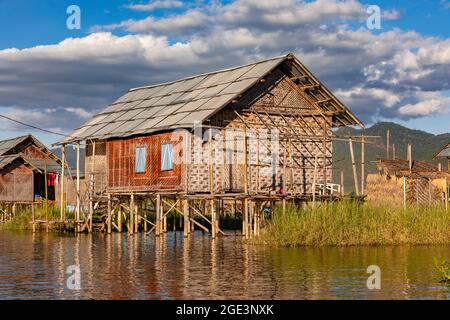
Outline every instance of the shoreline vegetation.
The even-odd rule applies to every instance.
[[[442,206],[409,206],[405,208],[388,204],[376,204],[371,202],[361,203],[350,201],[343,201],[334,203],[319,203],[314,207],[305,205],[301,207],[289,206],[284,213],[279,207],[273,214],[273,219],[265,221],[260,237],[250,240],[252,244],[286,247],[312,246],[405,245],[445,245],[450,244],[450,213]],[[15,230],[32,230],[32,218],[31,210],[25,209],[20,211],[10,221],[0,224],[0,229]],[[60,214],[57,206],[49,206],[49,220],[57,220]],[[44,220],[46,214],[44,208],[38,207],[35,212],[36,219]],[[53,230],[62,233],[74,231],[66,227],[62,230]]]
[[[309,206],[300,208],[292,206],[287,208],[284,214],[279,208],[275,213],[272,220],[267,223],[259,238],[252,240],[253,243],[266,245],[287,247],[302,246],[358,246],[367,245],[371,246],[380,245],[437,245],[450,244],[450,213],[442,206],[409,206],[405,208],[389,204],[359,203],[348,201],[333,203],[322,203],[313,208]]]

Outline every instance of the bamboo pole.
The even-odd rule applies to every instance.
[[[365,140],[364,135],[362,135],[361,140],[361,195],[364,196],[365,190]]]
[[[210,204],[211,220],[211,230],[212,238],[215,239],[216,235],[216,217],[215,202],[214,200],[210,200]]]
[[[445,177],[445,208],[447,212],[449,208],[449,190],[448,179],[449,178]]]
[[[92,143],[92,151],[91,172],[91,181],[90,200],[90,204],[89,225],[89,232],[92,232],[93,226],[94,205],[93,203],[94,199],[93,199],[95,191],[95,167],[96,147],[96,142],[95,139]]]
[[[183,202],[183,212],[184,222],[183,227],[184,237],[188,237],[190,232],[189,219],[189,204],[187,199],[184,199]]]
[[[345,195],[344,180],[344,173],[342,169],[340,173],[341,187],[341,196],[344,196]]]
[[[134,208],[135,210],[134,201],[134,194],[131,194],[130,198],[129,213],[130,217],[129,222],[129,233],[132,235],[134,232],[134,218],[135,220],[134,213]]]
[[[387,130],[386,139],[386,159],[389,159],[390,157],[390,130]]]
[[[312,195],[313,207],[315,207],[316,197],[316,193],[317,175],[317,155],[315,156],[314,167],[313,176],[312,191]]]
[[[248,142],[247,135],[247,131],[245,127],[244,132],[244,192],[245,196],[244,201],[244,211],[243,209],[244,217],[244,226],[243,230],[245,231],[244,235],[247,240],[249,236],[249,217],[248,190],[248,166],[247,168],[248,160],[248,148],[247,144]]]
[[[406,209],[407,200],[406,189],[406,178],[404,175],[403,180],[403,201],[404,209]]]
[[[112,207],[111,194],[108,194],[108,201],[107,205],[108,215],[107,232],[109,234],[111,234],[112,228],[111,229],[112,223]]]
[[[160,236],[161,232],[161,196],[162,195],[158,194],[156,196],[156,227],[155,231],[156,236]]]
[[[350,137],[349,142],[350,152],[352,165],[355,188],[356,196],[359,196],[358,180],[356,168],[354,153],[353,147],[353,143],[351,138]]]
[[[65,219],[65,215],[64,198],[64,191],[65,193],[64,187],[65,167],[65,146],[63,143],[61,146],[61,170],[60,197],[60,220],[62,223]]]
[[[81,232],[81,227],[79,223],[80,217],[81,201],[80,180],[80,143],[78,140],[76,147],[76,189],[77,193],[76,214],[76,221],[77,219],[76,226],[77,232]]]
[[[119,203],[118,216],[118,225],[119,233],[121,233],[123,229],[122,228],[122,216],[123,214],[122,207]]]
[[[46,224],[46,231],[48,234],[49,230],[49,226],[48,207],[48,190],[47,171],[47,162],[45,158],[44,160],[44,171],[45,189],[45,206]]]
[[[31,205],[32,214],[33,228],[33,233],[37,232],[36,231],[36,227],[35,214],[35,206],[33,202]]]
[[[409,165],[409,169],[411,172],[412,168],[412,148],[411,144],[408,144],[407,155]]]

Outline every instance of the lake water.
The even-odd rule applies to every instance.
[[[55,234],[0,231],[0,299],[450,299],[450,287],[437,283],[433,259],[450,259],[450,246],[315,248],[271,248],[244,244],[240,236],[231,235],[213,240],[199,232],[185,240],[180,232],[170,233],[160,238],[140,234],[131,236],[125,234],[60,236]],[[378,265],[381,270],[381,290],[369,290],[366,284],[368,276],[367,267],[371,265]],[[69,290],[66,284],[71,274],[66,272],[71,265],[79,266],[81,273],[81,290]]]

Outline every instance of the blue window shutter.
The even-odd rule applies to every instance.
[[[168,144],[164,143],[166,144],[162,144],[161,157],[162,157],[161,166],[161,170],[164,171],[172,170],[173,169],[172,154],[172,144]]]
[[[137,147],[136,148],[136,158],[135,169],[136,173],[142,173],[146,172],[146,147],[144,146],[139,146]]]

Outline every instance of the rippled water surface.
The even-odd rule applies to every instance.
[[[433,258],[450,259],[450,246],[420,247],[361,247],[339,248],[277,248],[257,247],[244,244],[239,236],[232,235],[214,240],[197,232],[186,241],[180,233],[169,233],[163,238],[141,235],[128,236],[127,234],[58,236],[53,234],[0,231],[0,299],[450,299],[450,287],[439,284],[436,280]],[[366,285],[367,277],[366,269],[370,265],[378,265],[381,269],[381,290],[368,290]],[[66,285],[69,275],[66,269],[72,265],[79,265],[81,272],[81,290],[69,290]]]

